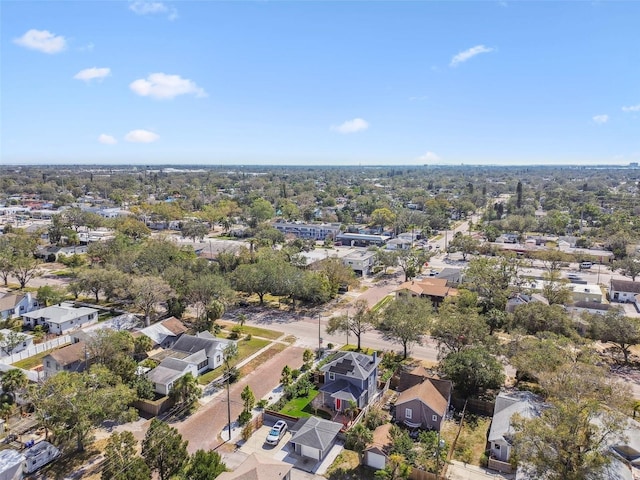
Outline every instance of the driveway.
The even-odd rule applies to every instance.
[[[277,459],[278,460],[282,460],[287,456],[287,451],[283,450],[291,438],[291,432],[286,432],[284,436],[277,445],[270,445],[265,442],[265,440],[271,428],[272,427],[264,425],[257,430],[249,439],[248,441],[244,443],[240,449],[240,451],[248,455],[255,453]]]
[[[447,470],[447,479],[454,480],[500,480],[515,479],[515,474],[503,474],[471,465],[468,465],[458,461],[452,461]]]

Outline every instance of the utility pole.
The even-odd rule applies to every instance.
[[[349,310],[347,310],[347,320],[346,337],[346,341],[347,347],[349,344],[349,337],[350,321]]]
[[[229,443],[231,440],[231,419],[230,398],[230,382],[229,384],[230,375],[228,371],[226,377],[227,390],[227,394],[228,426],[228,431]]]
[[[321,315],[322,314],[318,313],[318,359],[322,358],[321,357],[321,345],[322,341],[321,336]]]

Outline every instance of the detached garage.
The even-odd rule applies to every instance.
[[[373,432],[373,439],[371,443],[364,451],[364,464],[374,469],[381,470],[386,467],[387,456],[386,451],[391,441],[389,434],[392,424],[388,423],[380,426]]]
[[[314,417],[309,417],[298,421],[291,429],[293,435],[290,441],[293,445],[295,453],[304,457],[318,461],[324,459],[325,455],[331,450],[342,427],[341,423],[334,422]]]

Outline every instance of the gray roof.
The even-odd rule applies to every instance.
[[[175,359],[166,359],[158,366],[146,374],[147,378],[154,383],[162,384],[166,385],[176,380],[184,375],[187,365]],[[182,363],[182,369],[180,366],[177,362]],[[168,360],[170,362],[165,364]]]
[[[78,318],[98,312],[98,310],[87,307],[81,307],[77,308],[69,303],[61,303],[61,304],[48,307],[23,314],[23,317],[35,319],[44,318],[51,323],[63,323],[67,321],[78,319]]]
[[[292,428],[293,435],[291,439],[292,443],[303,445],[324,451],[332,444],[343,426],[342,424],[314,417],[299,420]]]
[[[325,383],[319,390],[323,392],[331,394],[332,398],[336,398],[348,401],[357,401],[360,397],[363,390],[343,379],[342,379],[328,383]]]
[[[218,338],[214,339],[193,336],[184,334],[176,342],[171,349],[192,354],[204,350],[207,356],[209,357],[214,355],[216,350],[223,350],[232,341]]]
[[[360,353],[350,352],[339,352],[337,358],[322,367],[320,371],[332,373],[362,380],[367,379],[380,362],[380,360],[377,356],[371,356]]]
[[[513,392],[501,392],[496,399],[494,414],[489,432],[488,441],[492,442],[501,440],[508,441],[507,439],[513,432],[511,425],[511,419],[513,415],[517,413],[526,418],[534,418],[540,415],[544,406],[540,398],[530,392],[524,391],[517,391]]]
[[[635,293],[636,294],[640,293],[640,282],[636,282],[628,280],[622,280],[612,279],[610,283],[611,283],[611,289],[616,291],[623,292]]]

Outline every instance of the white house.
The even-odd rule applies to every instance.
[[[12,355],[20,352],[32,346],[34,337],[32,335],[7,329],[0,329],[0,357]]]
[[[158,366],[147,373],[147,378],[153,383],[155,392],[161,395],[168,395],[173,387],[174,383],[180,378],[190,372],[194,378],[198,375],[197,369],[197,365],[177,358],[165,358]]]
[[[367,250],[357,250],[343,257],[342,260],[343,264],[353,269],[356,274],[363,277],[369,275],[375,263],[375,253]]]
[[[640,282],[637,282],[625,280],[617,280],[611,279],[610,286],[609,297],[612,302],[629,303],[634,303],[636,295],[640,294]]]
[[[31,292],[23,293],[8,293],[0,295],[0,319],[4,320],[16,317],[19,317],[25,313],[31,312],[39,307],[38,301],[32,297]]]
[[[92,322],[97,322],[98,318],[98,310],[87,307],[74,307],[72,303],[64,302],[59,304],[30,312],[22,315],[24,323],[28,327],[33,328],[38,325],[48,326],[50,333],[59,334],[63,334],[67,332],[81,327]]]

